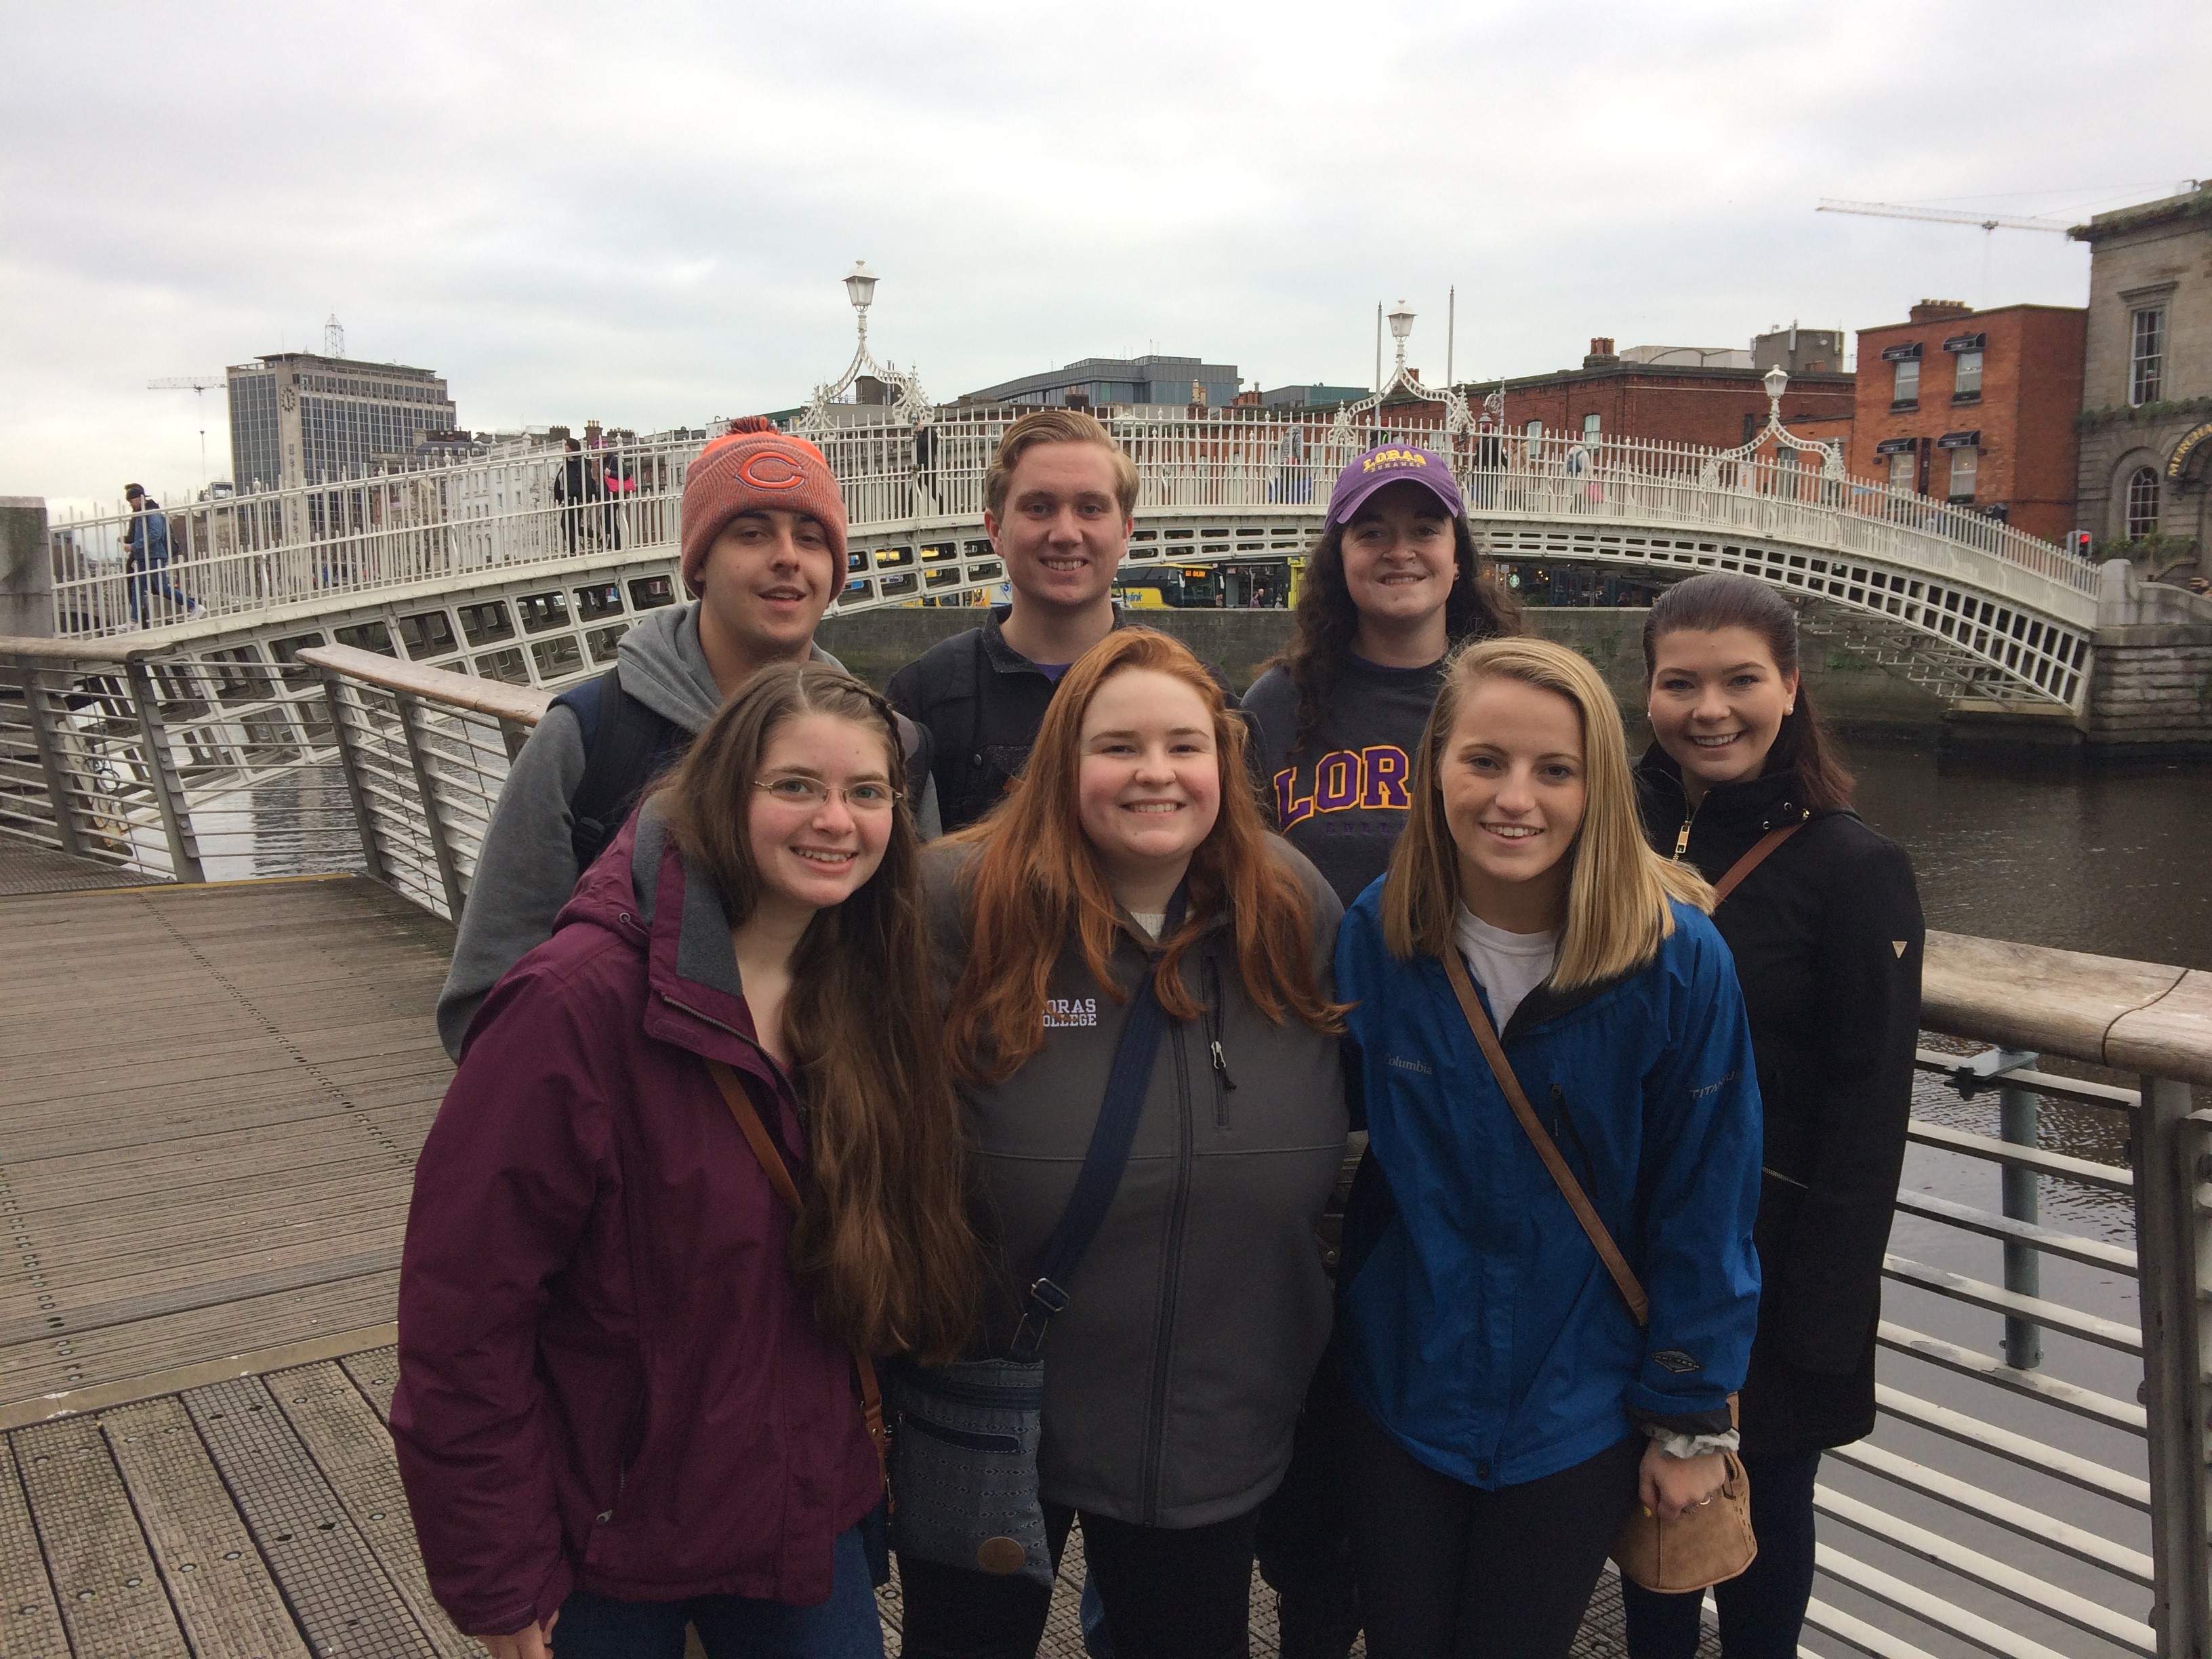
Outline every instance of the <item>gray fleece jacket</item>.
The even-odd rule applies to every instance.
[[[1206,1011],[1187,1025],[1170,1022],[1158,1051],[1128,1163],[1105,1221],[1068,1285],[1072,1304],[1053,1321],[1045,1341],[1040,1485],[1045,1500],[1134,1523],[1183,1529],[1245,1515],[1276,1488],[1288,1464],[1300,1406],[1330,1331],[1331,1295],[1314,1237],[1346,1147],[1346,1106],[1339,1039],[1293,1022],[1270,1024],[1245,994],[1225,921],[1219,917],[1184,961],[1186,982]],[[1048,979],[1043,1048],[1002,1085],[963,1091],[977,1154],[982,1231],[999,1253],[1006,1279],[987,1308],[988,1340],[1000,1352],[1083,1163],[1129,1005],[1104,994],[1071,939]],[[924,853],[924,881],[940,1000],[948,1000],[968,956],[962,872],[975,848],[940,843]],[[1340,905],[1311,863],[1272,836],[1267,850],[1292,871],[1310,896],[1316,972],[1328,995]],[[1127,920],[1111,967],[1125,993],[1139,980],[1146,955]]]
[[[454,1059],[478,1006],[495,982],[529,951],[550,937],[556,917],[580,877],[573,848],[570,802],[584,775],[586,755],[579,720],[567,706],[548,710],[512,765],[484,837],[435,1014],[441,1042]],[[653,710],[696,737],[718,711],[723,700],[701,648],[696,603],[651,612],[624,635],[617,650],[622,686]],[[934,795],[927,782],[915,816],[924,836],[936,833]],[[817,645],[813,660],[843,666]]]

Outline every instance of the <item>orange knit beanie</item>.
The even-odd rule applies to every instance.
[[[847,516],[841,492],[823,454],[811,442],[779,430],[760,416],[736,422],[731,433],[708,442],[687,470],[681,506],[681,572],[687,591],[696,597],[708,551],[732,519],[744,512],[778,509],[810,515],[823,527],[835,558],[834,582],[842,587],[845,565]]]

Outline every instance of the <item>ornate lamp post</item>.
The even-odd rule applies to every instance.
[[[1417,314],[1402,298],[1385,313],[1396,349],[1393,372],[1379,391],[1363,399],[1340,406],[1328,432],[1328,445],[1338,465],[1357,453],[1358,426],[1361,417],[1398,393],[1443,406],[1448,453],[1452,438],[1474,433],[1477,422],[1465,398],[1454,394],[1448,386],[1441,392],[1427,386],[1410,374],[1406,364],[1407,344]]]
[[[856,349],[845,371],[835,383],[818,384],[798,426],[802,432],[818,433],[830,427],[829,406],[841,398],[865,370],[896,390],[894,413],[901,419],[918,428],[930,424],[933,410],[916,374],[884,368],[874,359],[867,343],[867,314],[878,279],[863,260],[858,260],[843,281],[856,320]]]
[[[1706,459],[1700,465],[1700,485],[1717,487],[1721,467],[1724,463],[1752,460],[1771,438],[1780,447],[1799,453],[1818,453],[1822,457],[1820,477],[1824,479],[1841,479],[1845,472],[1841,442],[1805,440],[1790,432],[1781,420],[1780,404],[1790,380],[1786,371],[1778,363],[1761,378],[1771,403],[1766,425],[1743,445]],[[1748,471],[1738,476],[1748,479]]]

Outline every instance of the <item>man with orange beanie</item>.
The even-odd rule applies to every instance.
[[[816,625],[845,580],[847,516],[841,492],[824,457],[815,446],[757,416],[739,421],[702,451],[687,471],[681,507],[681,575],[691,603],[651,612],[621,639],[615,667],[557,697],[515,760],[489,823],[436,1015],[446,1049],[457,1059],[478,1005],[505,971],[548,937],[579,876],[619,830],[651,778],[674,761],[731,694],[764,665],[807,658],[842,667],[812,641]],[[937,811],[925,732],[902,720],[910,776],[917,780],[916,821],[925,836],[937,833]]]

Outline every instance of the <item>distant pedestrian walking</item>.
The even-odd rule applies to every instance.
[[[131,622],[150,627],[196,610],[196,603],[169,582],[167,574],[171,551],[167,517],[157,502],[136,483],[125,486],[125,495],[131,509],[131,524],[125,538],[127,602]]]

